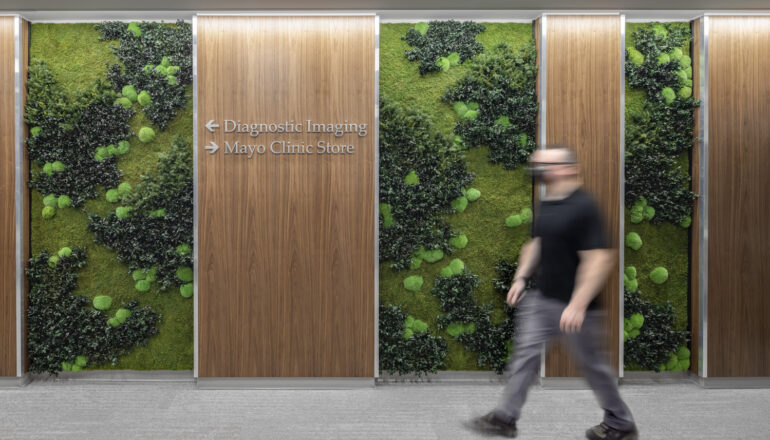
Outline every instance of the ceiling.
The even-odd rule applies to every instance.
[[[129,2],[122,0],[1,0],[0,10],[8,11],[194,11],[263,10],[267,9],[287,11],[296,10],[370,10],[374,11],[395,10],[579,10],[754,10],[770,9],[769,0],[562,0],[305,0],[133,0]]]

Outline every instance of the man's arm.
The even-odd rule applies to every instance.
[[[540,257],[540,237],[535,237],[526,243],[522,248],[519,259],[519,264],[511,287],[506,298],[506,302],[512,307],[519,301],[526,286],[526,278],[530,277],[539,263]]]
[[[514,279],[523,278],[529,278],[539,262],[540,256],[540,237],[536,237],[529,240],[522,248],[519,259],[519,264]]]
[[[616,249],[593,249],[578,252],[580,262],[577,270],[574,290],[570,302],[563,312],[560,325],[561,329],[568,332],[579,331],[584,318],[586,309],[605,283],[611,270],[615,267]]]

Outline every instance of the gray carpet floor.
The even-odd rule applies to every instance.
[[[29,383],[25,388],[0,390],[0,438],[8,439],[400,439],[471,439],[480,437],[464,429],[463,422],[490,409],[499,398],[502,386],[498,384],[464,385],[442,384],[388,384],[366,389],[342,390],[199,390],[191,383],[123,383],[97,384],[45,381]],[[642,439],[770,439],[770,390],[706,390],[694,384],[623,385],[621,391],[635,415]],[[532,389],[519,424],[521,439],[581,439],[586,428],[599,422],[602,414],[589,390],[545,390],[537,386]]]

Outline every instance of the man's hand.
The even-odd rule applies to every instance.
[[[560,325],[561,331],[567,333],[574,333],[579,332],[585,317],[586,309],[583,307],[570,303],[564,310],[561,316]]]
[[[523,278],[517,278],[514,282],[508,292],[506,300],[507,304],[511,307],[513,307],[523,298],[525,291],[526,283]]]

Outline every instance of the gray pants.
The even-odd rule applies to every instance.
[[[624,431],[632,429],[635,425],[631,412],[618,393],[616,373],[604,359],[601,349],[604,339],[601,328],[601,311],[588,311],[580,332],[563,334],[559,327],[561,316],[566,304],[558,300],[547,297],[537,290],[529,290],[517,305],[516,316],[517,329],[514,339],[514,355],[507,367],[508,382],[501,400],[495,411],[498,416],[507,420],[518,420],[529,388],[535,380],[541,361],[541,350],[545,343],[558,336],[565,335],[567,344],[581,367],[585,378],[597,397],[600,405],[605,410],[604,423],[613,428]]]

